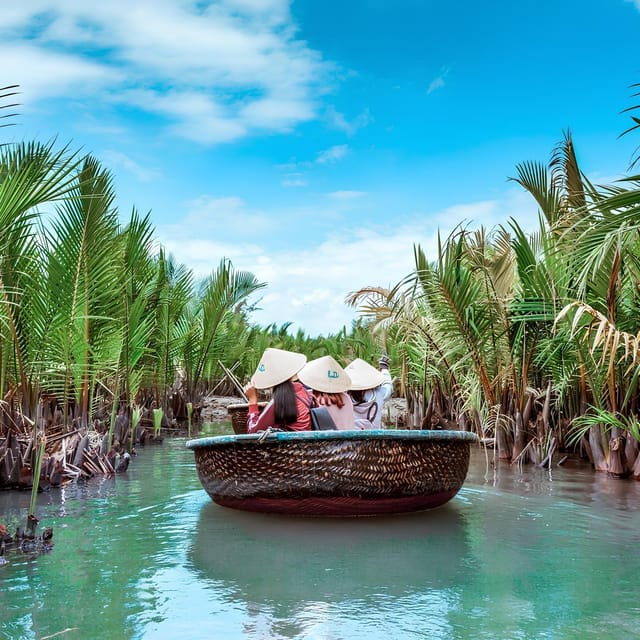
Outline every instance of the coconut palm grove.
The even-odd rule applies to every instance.
[[[511,178],[538,203],[539,227],[531,233],[512,217],[493,229],[461,226],[439,240],[437,252],[430,256],[419,244],[405,248],[414,255],[414,269],[393,287],[370,287],[344,292],[346,302],[358,310],[358,321],[324,337],[291,332],[288,325],[259,326],[252,321],[252,296],[270,285],[249,272],[236,270],[226,256],[217,256],[211,274],[201,281],[156,243],[152,215],[116,210],[112,174],[90,154],[59,142],[34,140],[0,146],[0,487],[19,487],[77,477],[83,457],[90,458],[92,448],[133,447],[143,433],[157,435],[164,429],[197,429],[200,410],[211,393],[234,395],[227,372],[246,383],[266,346],[298,351],[312,358],[329,353],[344,364],[357,357],[374,362],[384,350],[389,356],[397,395],[407,400],[401,426],[412,429],[454,429],[475,432],[496,458],[514,463],[551,466],[573,455],[588,461],[595,471],[640,480],[640,392],[640,175],[636,173],[638,156],[626,170],[626,178],[613,184],[593,184],[580,169],[580,143],[567,130],[547,158],[514,166]],[[6,126],[11,124],[11,103],[17,87],[8,85],[0,91]],[[636,135],[640,122],[632,106],[628,135]],[[70,443],[85,440],[72,461]]]

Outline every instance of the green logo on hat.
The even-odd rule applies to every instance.
[[[261,363],[258,368],[258,371],[263,372],[264,372],[266,368],[264,364]]]
[[[335,379],[339,378],[339,373],[336,371],[334,371],[328,370],[327,375],[327,377],[331,379]]]

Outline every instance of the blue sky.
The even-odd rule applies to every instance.
[[[210,272],[224,256],[268,283],[253,319],[261,324],[290,322],[312,334],[335,332],[355,316],[343,303],[346,294],[365,285],[392,286],[412,270],[413,243],[420,243],[433,258],[437,230],[445,235],[460,223],[491,228],[514,217],[529,228],[536,224],[536,206],[509,178],[518,162],[547,159],[567,128],[571,129],[582,169],[596,182],[610,182],[625,173],[638,137],[617,138],[630,122],[621,111],[632,104],[630,84],[640,82],[640,0],[541,0],[535,3],[410,0],[222,0],[218,2],[166,0],[111,0],[99,4],[78,0],[26,0],[3,7],[0,28],[1,84],[21,84],[20,114],[2,136],[8,140],[56,139],[94,154],[114,175],[121,215],[126,220],[133,206],[151,214],[158,242],[200,276]]]

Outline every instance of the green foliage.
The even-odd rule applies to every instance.
[[[19,384],[22,391],[22,409],[27,415],[35,416],[39,386],[44,363],[43,349],[47,342],[47,332],[50,327],[51,313],[46,282],[46,270],[42,257],[47,255],[39,231],[39,208],[49,203],[63,201],[77,186],[77,172],[83,160],[65,148],[56,152],[53,143],[44,144],[34,143],[1,147],[0,152],[0,383],[2,393],[15,384]]]
[[[640,405],[637,384],[640,373],[639,325],[640,297],[640,201],[637,175],[627,180],[634,188],[594,187],[580,171],[571,136],[567,133],[552,155],[549,165],[528,162],[518,166],[515,181],[531,193],[540,208],[539,230],[527,233],[515,219],[494,231],[457,229],[445,240],[439,239],[437,253],[429,259],[421,247],[414,247],[415,270],[392,289],[368,288],[354,293],[348,299],[374,327],[382,327],[400,345],[401,372],[410,398],[424,398],[424,411],[429,401],[454,419],[465,413],[483,433],[494,432],[502,456],[509,457],[518,437],[548,443],[566,442],[568,418],[584,412],[586,402],[625,418],[623,428],[633,434]],[[516,435],[516,426],[531,398],[546,398],[529,407],[528,420]],[[594,444],[602,443],[603,458],[607,457],[606,442],[601,436]],[[594,425],[593,413],[578,424]],[[500,428],[489,416],[504,416]]]
[[[159,434],[161,429],[161,425],[164,413],[161,408],[153,408],[153,415],[154,435],[156,438]]]
[[[16,123],[7,120],[18,115],[14,112],[5,112],[4,109],[12,109],[18,106],[18,104],[13,102],[9,103],[5,102],[5,99],[13,99],[14,96],[18,95],[18,90],[19,85],[9,85],[0,87],[0,112],[0,128],[14,125]]]
[[[369,287],[350,294],[346,301],[359,309],[360,321],[327,336],[310,336],[287,323],[262,327],[252,324],[250,298],[266,285],[222,258],[207,278],[197,284],[191,271],[154,246],[150,215],[140,216],[134,208],[127,222],[121,225],[111,176],[95,159],[36,143],[0,147],[0,393],[20,397],[23,413],[34,418],[41,393],[52,394],[84,424],[89,423],[103,393],[111,399],[112,430],[116,412],[145,404],[167,412],[170,393],[180,393],[188,408],[189,422],[194,405],[225,376],[221,363],[246,383],[267,346],[302,352],[310,359],[329,353],[345,364],[358,357],[375,365],[382,351],[387,353],[419,420],[435,408],[453,420],[466,416],[484,435],[493,432],[503,453],[515,445],[517,420],[528,406],[536,415],[521,427],[529,441],[551,443],[552,437],[575,445],[588,427],[610,424],[635,435],[640,404],[637,381],[640,376],[640,176],[633,175],[613,186],[593,186],[581,171],[569,132],[552,152],[549,164],[528,162],[517,165],[513,180],[530,193],[539,208],[539,227],[530,233],[514,219],[493,230],[457,228],[446,238],[439,238],[434,256],[415,246],[413,271],[392,288]],[[567,437],[567,416],[585,415],[573,423],[572,437]]]
[[[196,292],[191,272],[154,247],[150,215],[140,216],[135,209],[124,226],[119,221],[111,175],[92,157],[80,158],[66,149],[55,151],[53,146],[33,143],[0,149],[0,393],[18,394],[25,415],[34,417],[41,392],[57,397],[65,417],[75,417],[87,426],[98,404],[98,392],[108,391],[113,399],[110,428],[112,432],[118,405],[133,407],[140,392],[151,388],[161,405],[166,407],[170,389],[181,375],[186,377],[189,399],[201,383],[205,387],[214,377],[217,359],[224,355],[227,337],[236,337],[235,345],[247,344],[250,332],[242,311],[243,301],[262,286],[251,273],[235,271],[229,261],[224,259]],[[44,215],[40,208],[47,206],[56,208]]]
[[[105,368],[115,370],[119,353],[113,334],[117,329],[116,315],[121,302],[118,298],[118,277],[121,266],[118,260],[118,219],[112,204],[115,198],[111,176],[89,157],[84,162],[74,189],[57,209],[57,214],[50,226],[47,288],[57,296],[52,303],[52,316],[47,343],[48,347],[47,360],[58,365],[47,371],[47,385],[62,397],[65,405],[73,392],[80,409],[82,423],[87,424],[92,389],[98,376],[104,373]]]
[[[74,414],[85,426],[91,419],[99,389],[109,390],[113,399],[110,428],[112,433],[118,405],[131,408],[142,391],[151,388],[161,406],[167,407],[169,392],[177,380],[186,400],[194,402],[221,377],[218,361],[235,367],[240,379],[249,378],[266,346],[272,346],[304,352],[310,359],[330,352],[344,362],[358,356],[375,362],[383,347],[364,324],[357,324],[350,335],[345,329],[333,335],[312,338],[301,330],[292,335],[289,325],[261,327],[250,325],[248,298],[264,286],[250,273],[235,270],[225,258],[196,289],[192,273],[161,250],[155,253],[150,215],[140,216],[134,208],[126,225],[120,225],[111,175],[95,159],[33,143],[2,150],[0,162],[0,392],[19,391],[25,414],[33,416],[42,390],[57,397],[63,407],[75,407]],[[43,216],[38,207],[55,205],[55,211]]]
[[[614,412],[594,406],[591,406],[588,413],[576,417],[572,423],[570,435],[570,443],[575,444],[579,443],[588,433],[594,427],[602,430],[606,433],[614,429],[628,433],[640,443],[640,422],[636,415],[624,415],[618,412]]]

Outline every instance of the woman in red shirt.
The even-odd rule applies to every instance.
[[[268,347],[265,351],[249,385],[245,390],[249,406],[247,420],[247,433],[254,433],[272,427],[288,431],[311,431],[310,407],[312,402],[311,396],[297,378],[297,374],[306,363],[306,355]],[[272,388],[272,399],[260,414],[258,406],[258,390]]]

